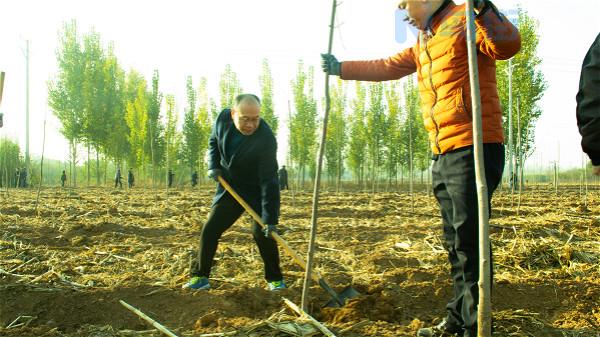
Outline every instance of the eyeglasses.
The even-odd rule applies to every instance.
[[[238,121],[241,123],[246,124],[255,124],[259,122],[260,121],[260,117],[256,116],[258,117],[249,118],[251,117],[240,116],[242,117],[238,117]]]

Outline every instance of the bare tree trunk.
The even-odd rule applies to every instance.
[[[410,108],[408,109],[409,117],[408,115],[409,123],[409,172],[410,176],[409,179],[409,183],[411,203],[411,212],[415,213],[414,190],[414,172],[413,153],[412,124],[412,109]]]
[[[96,155],[96,186],[99,186],[100,184],[100,169],[99,154],[99,150],[97,145],[95,149]]]
[[[42,153],[40,167],[40,179],[38,187],[36,200],[35,209],[34,211],[37,213],[39,202],[40,197],[41,189],[43,182],[43,170],[44,156],[45,150],[46,130],[46,120],[44,120],[43,139]]]
[[[315,246],[317,231],[318,210],[320,187],[320,178],[326,140],[328,119],[331,103],[329,92],[329,75],[327,73],[325,83],[325,93],[326,103],[323,121],[321,140],[319,148],[313,194],[313,198],[311,220],[311,228],[306,265],[306,270],[301,300],[301,306],[305,312],[308,312],[309,307],[308,303],[310,287]],[[332,50],[333,35],[334,29],[337,0],[332,0],[332,11],[329,32],[329,36],[328,53],[330,54]]]
[[[89,189],[90,185],[90,177],[91,173],[90,172],[90,158],[91,146],[89,142],[88,141],[87,148],[87,186]]]
[[[103,177],[104,175],[104,180],[103,182],[106,187],[107,181],[107,169],[108,163],[108,159],[105,155],[104,162],[104,172]]]
[[[77,170],[76,166],[77,162],[77,146],[74,140],[71,140],[71,155],[72,175],[72,186],[75,187],[77,186],[77,175],[76,170]]]
[[[475,30],[475,18],[473,0],[467,0],[466,5],[467,33],[467,40],[469,63],[469,68],[471,91],[471,99],[473,111],[474,164],[475,163],[476,182],[478,198],[479,232],[479,258],[480,262],[479,273],[478,332],[478,337],[491,337],[491,268],[489,234],[489,224],[488,191],[485,172],[483,146],[483,138],[481,108],[481,101],[479,87],[479,78],[477,60],[477,51],[475,41],[476,37]]]
[[[336,193],[339,193],[341,189],[341,185],[342,167],[342,156],[341,149],[340,152],[338,154],[338,167],[337,174],[336,189]]]

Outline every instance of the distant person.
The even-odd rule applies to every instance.
[[[120,189],[121,187],[122,189],[122,178],[120,169],[117,169],[115,176],[115,189],[118,185]]]
[[[195,187],[197,185],[198,181],[198,175],[197,171],[194,171],[191,176],[191,181],[192,187]]]
[[[20,187],[22,188],[26,188],[28,187],[27,178],[27,170],[24,166],[21,170],[20,177]]]
[[[20,186],[20,178],[21,172],[19,168],[17,168],[16,167],[14,176],[15,178],[14,187],[17,188],[21,187]]]
[[[135,179],[134,175],[131,168],[130,170],[129,168],[128,175],[128,187],[131,189],[134,185]]]
[[[287,190],[288,188],[288,173],[284,164],[278,172],[278,176],[279,180],[280,190]]]
[[[258,222],[252,221],[253,235],[264,263],[264,274],[269,290],[286,289],[280,266],[278,246],[271,234],[276,231],[280,207],[280,194],[277,178],[277,143],[271,128],[260,116],[261,105],[257,96],[250,94],[243,94],[236,97],[233,109],[225,109],[218,115],[209,140],[209,177],[218,182],[218,177],[223,177],[244,200],[261,216],[266,228],[262,229]],[[191,278],[183,287],[196,290],[210,288],[209,277],[214,258],[221,235],[234,224],[245,210],[219,183],[215,195],[209,217],[202,229],[198,257],[192,266],[190,274]]]
[[[168,187],[171,188],[173,183],[173,180],[175,175],[170,168],[168,171]]]
[[[576,112],[577,122],[582,139],[581,144],[583,150],[589,157],[592,163],[594,175],[600,176],[600,33],[591,46],[584,59],[582,67],[578,94],[576,97],[577,105]]]
[[[471,94],[466,33],[466,4],[457,5],[451,0],[399,0],[398,8],[406,14],[405,21],[419,30],[419,35],[414,45],[386,58],[339,62],[332,54],[322,54],[322,69],[330,75],[336,75],[345,80],[371,81],[376,82],[401,79],[416,73],[424,125],[428,132],[432,154],[432,179],[433,191],[440,208],[443,224],[444,246],[448,252],[453,292],[446,307],[446,317],[436,326],[419,329],[417,336],[426,337],[453,335],[472,337],[477,335],[478,286],[479,276],[478,200],[475,174]],[[474,0],[476,34],[476,53],[480,85],[483,149],[488,198],[490,200],[502,176],[505,158],[503,122],[496,77],[496,60],[508,60],[520,51],[521,41],[518,29],[488,0]]]
[[[67,179],[66,171],[64,170],[63,170],[60,178],[61,182],[61,187],[65,188],[65,183]]]

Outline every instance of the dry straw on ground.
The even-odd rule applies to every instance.
[[[212,189],[163,191],[137,189],[132,191],[95,188],[77,190],[43,189],[37,213],[33,208],[35,193],[31,191],[12,191],[9,198],[3,196],[0,207],[0,336],[157,336],[161,335],[120,305],[118,299],[124,300],[171,329],[179,336],[286,336],[275,323],[297,324],[297,316],[283,310],[282,295],[299,303],[303,272],[287,257],[282,255],[282,266],[290,289],[277,293],[265,290],[260,255],[251,237],[249,220],[246,215],[223,236],[217,253],[210,291],[193,293],[180,289],[188,276],[189,265],[196,253],[200,228],[210,209]],[[316,257],[317,268],[337,290],[351,284],[364,295],[339,309],[321,309],[329,297],[317,285],[313,286],[310,313],[338,336],[412,336],[419,327],[435,323],[444,313],[444,306],[451,289],[437,206],[432,196],[427,193],[416,194],[416,212],[411,211],[409,194],[403,193],[327,193],[322,196]],[[502,191],[495,196],[491,238],[494,249],[495,281],[493,299],[496,336],[575,336],[598,337],[600,333],[600,192],[591,190],[584,210],[577,190],[566,190],[557,196],[550,190],[524,191],[518,215],[509,195]],[[281,221],[282,236],[298,251],[306,252],[310,215],[310,194],[283,192]]]

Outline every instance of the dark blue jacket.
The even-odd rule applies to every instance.
[[[237,149],[233,154],[226,153],[228,139],[235,128],[231,115],[231,109],[224,109],[218,116],[209,140],[209,164],[208,169],[221,169],[223,177],[248,204],[261,216],[264,223],[276,225],[278,221],[280,206],[280,194],[277,174],[278,166],[276,155],[277,151],[277,144],[273,132],[266,122],[261,119],[258,129],[251,136],[246,136]],[[226,192],[219,183],[213,201],[213,205],[219,202]]]
[[[584,152],[587,153],[594,165],[600,165],[600,33],[586,55],[583,62],[578,93],[576,97],[577,105],[576,113],[579,130],[582,137],[581,145]]]

